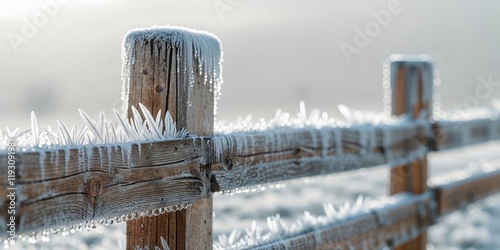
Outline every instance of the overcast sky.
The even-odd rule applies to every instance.
[[[120,107],[121,79],[121,41],[127,30],[155,25],[177,25],[210,31],[221,39],[224,50],[224,82],[218,109],[218,120],[234,120],[237,116],[272,117],[277,107],[292,112],[297,112],[300,100],[304,100],[308,108],[318,108],[336,115],[336,106],[340,104],[362,109],[382,110],[382,61],[391,53],[427,53],[433,57],[442,74],[442,99],[446,108],[459,105],[474,92],[481,76],[500,82],[500,1],[425,1],[393,0],[379,1],[219,0],[180,1],[88,0],[52,0],[46,1],[0,0],[0,127],[13,126],[29,127],[29,111],[34,110],[42,124],[54,125],[56,119],[72,123],[79,119],[77,109],[82,108],[94,118],[101,109],[111,116],[112,109]],[[361,48],[354,43],[358,28],[362,32],[375,23],[379,26]],[[490,106],[500,98],[500,86],[481,102],[482,106]],[[341,44],[353,46],[357,51],[348,55],[342,51]],[[381,21],[375,16],[390,12],[389,17]]]

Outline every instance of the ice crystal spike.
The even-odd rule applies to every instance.
[[[143,104],[139,104],[140,108],[146,119],[146,122],[149,129],[151,133],[155,135],[155,139],[159,139],[158,140],[162,138],[161,131],[157,124],[157,123],[154,119],[151,114],[148,110]]]
[[[79,109],[79,112],[82,119],[85,123],[90,129],[90,132],[99,140],[98,143],[104,143],[103,139],[102,139],[100,131],[95,123],[83,110]]]
[[[175,138],[186,137],[188,132],[184,129],[178,131],[169,112],[166,113],[164,120],[160,119],[161,115],[161,110],[157,115],[155,120],[150,112],[144,105],[140,104],[140,113],[136,108],[132,108],[134,116],[130,121],[122,117],[118,111],[113,110],[115,117],[117,121],[116,125],[105,116],[104,112],[100,112],[97,122],[94,120],[82,110],[78,110],[84,124],[79,127],[75,125],[70,128],[64,122],[57,120],[57,130],[54,130],[50,127],[40,130],[38,126],[36,115],[33,111],[31,114],[31,129],[23,132],[19,128],[13,129],[5,128],[5,132],[0,129],[0,153],[8,148],[9,140],[15,139],[17,148],[24,151],[43,150],[56,150],[58,149],[69,150],[69,147],[77,147],[81,150],[88,150],[87,146],[94,145],[106,145],[119,143],[130,148],[129,144],[134,143],[149,142]],[[144,121],[142,117],[146,117]]]
[[[230,123],[223,121],[215,124],[215,130],[216,134],[225,134],[241,132],[263,131],[275,129],[298,128],[303,128],[307,127],[317,129],[324,127],[345,127],[353,125],[379,125],[394,124],[398,122],[404,121],[404,118],[400,118],[388,116],[384,113],[369,111],[351,109],[344,105],[339,105],[339,109],[347,121],[347,123],[336,119],[330,118],[328,114],[315,109],[308,114],[306,108],[305,103],[301,102],[299,105],[299,112],[295,116],[278,109],[275,114],[274,118],[269,121],[261,119],[257,122],[253,121],[251,115],[238,118],[236,122]]]
[[[39,145],[39,136],[38,125],[35,113],[32,110],[31,115],[31,124],[32,142],[35,147]]]

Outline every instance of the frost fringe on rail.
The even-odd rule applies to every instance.
[[[182,138],[188,135],[187,131],[184,128],[177,132],[176,124],[167,110],[164,120],[161,119],[161,111],[159,111],[155,119],[145,105],[139,104],[144,119],[136,108],[132,106],[133,118],[127,119],[122,116],[117,110],[113,110],[116,120],[116,124],[108,120],[103,112],[100,113],[99,118],[97,122],[89,117],[83,110],[78,110],[84,123],[79,129],[75,124],[70,130],[64,122],[57,121],[58,126],[56,130],[52,129],[50,126],[42,130],[38,126],[37,118],[34,112],[31,113],[31,129],[22,131],[18,128],[12,130],[7,127],[4,131],[0,128],[0,152],[6,149],[8,144],[9,140],[15,140],[17,148],[24,151],[40,151],[48,149],[66,149],[72,147],[79,147],[87,145],[106,145],[120,143],[130,143],[149,142],[177,138]]]
[[[7,148],[9,140],[16,140],[17,148],[24,151],[33,151],[49,149],[61,149],[90,145],[103,145],[132,142],[132,143],[151,142],[169,139],[188,137],[188,132],[184,129],[178,131],[168,110],[163,121],[161,117],[161,109],[155,118],[144,105],[139,104],[140,111],[132,106],[133,118],[125,119],[118,110],[113,110],[116,120],[115,124],[107,118],[104,112],[100,112],[97,122],[87,115],[83,110],[78,110],[84,123],[80,128],[74,125],[70,128],[63,122],[58,120],[57,130],[50,127],[39,129],[35,113],[31,111],[31,129],[23,131],[19,128],[11,129],[7,127],[0,130],[0,152]],[[327,126],[344,127],[354,124],[390,124],[401,120],[394,117],[387,116],[382,113],[370,112],[354,110],[342,105],[338,106],[346,118],[347,122],[329,117],[327,113],[315,109],[308,116],[304,102],[300,102],[300,111],[295,117],[290,114],[278,109],[273,119],[266,121],[262,119],[257,122],[253,122],[250,115],[243,119],[241,118],[235,123],[220,122],[215,124],[215,133],[220,134],[226,134],[240,132],[251,132],[269,130],[280,128],[297,128],[310,127],[319,128]]]
[[[229,235],[223,234],[218,235],[218,241],[213,244],[214,249],[219,250],[226,250],[247,249],[262,246],[274,246],[279,248],[280,244],[285,244],[287,239],[307,233],[327,228],[332,226],[352,219],[356,217],[371,213],[379,213],[383,214],[383,210],[393,206],[404,203],[411,202],[413,198],[408,194],[393,196],[376,199],[366,199],[362,196],[359,196],[354,204],[346,202],[342,206],[335,208],[332,203],[324,203],[323,207],[325,214],[321,216],[317,216],[313,215],[307,211],[293,223],[289,225],[278,215],[267,217],[267,231],[260,227],[253,221],[251,227],[246,229],[244,233],[239,230],[233,230]]]

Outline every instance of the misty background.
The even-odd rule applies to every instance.
[[[158,25],[174,25],[209,31],[221,39],[224,51],[222,96],[219,101],[217,119],[233,121],[239,116],[253,115],[254,119],[272,117],[278,107],[292,113],[298,112],[299,102],[304,100],[308,109],[318,108],[338,117],[337,104],[343,104],[358,109],[383,110],[382,61],[392,53],[425,53],[431,55],[441,73],[441,100],[445,109],[462,105],[466,97],[473,95],[476,87],[481,84],[477,77],[491,75],[494,81],[500,81],[500,1],[484,1],[416,1],[404,0],[391,2],[399,5],[400,13],[391,15],[390,22],[357,53],[352,54],[349,63],[339,46],[343,42],[354,46],[355,28],[363,30],[368,23],[376,20],[371,13],[388,10],[389,0],[366,1],[238,0],[169,1],[161,0],[140,1],[126,0],[78,0],[52,1],[58,4],[58,10],[48,14],[41,6],[50,1],[0,0],[0,127],[14,127],[29,128],[30,110],[36,111],[40,126],[55,125],[58,119],[69,125],[75,123],[81,124],[77,109],[82,109],[95,119],[101,110],[112,117],[112,109],[121,108],[121,42],[127,31],[134,28]],[[26,22],[44,24],[36,28],[36,34],[15,47],[12,42],[12,33],[21,36]],[[498,87],[487,99],[479,101],[481,106],[499,105],[500,92]],[[43,12],[49,19],[44,23]]]

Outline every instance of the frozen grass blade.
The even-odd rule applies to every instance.
[[[86,125],[84,124],[80,130],[75,138],[75,139],[76,144],[80,144],[78,145],[84,144],[84,142],[86,131]]]
[[[57,139],[58,137],[56,133],[52,132],[51,128],[49,126],[48,128],[44,130],[50,142],[50,143],[55,145],[60,144],[59,140]]]
[[[157,125],[156,127],[156,122],[149,111],[144,105],[140,103],[139,105],[142,112],[145,118],[145,120],[148,126],[150,131],[155,137],[155,139],[160,139],[162,138],[160,129]]]
[[[31,130],[32,142],[35,147],[39,146],[40,142],[39,141],[39,133],[37,119],[35,114],[33,110],[31,113]]]
[[[148,140],[149,137],[148,136],[145,132],[146,131],[148,131],[146,127],[146,123],[147,122],[143,121],[142,117],[138,111],[135,107],[132,107],[133,117],[133,124],[135,127],[136,132],[139,137],[139,139],[144,140]]]
[[[57,121],[58,125],[58,131],[59,129],[60,138],[64,141],[62,141],[64,145],[66,145],[70,146],[74,144],[71,138],[71,135],[68,130],[66,126],[63,122],[59,121]]]
[[[20,128],[15,128],[15,129],[11,131],[8,126],[7,128],[6,126],[6,131],[8,135],[8,137],[12,138],[16,138],[18,135],[19,134]]]
[[[163,249],[164,250],[170,250],[170,249],[166,241],[163,237],[161,237],[161,241]]]
[[[79,109],[79,112],[82,119],[89,128],[93,135],[98,139],[100,143],[104,143],[102,138],[100,132],[96,126],[95,122],[86,114],[83,110]]]
[[[132,139],[134,135],[131,128],[129,123],[124,120],[119,112],[115,108],[113,111],[115,115],[115,116],[119,122],[119,123],[125,132],[128,138],[131,139]]]
[[[163,237],[159,238],[161,239],[162,248],[161,248],[157,246],[155,246],[154,250],[170,250],[170,249],[166,241]],[[136,250],[149,250],[149,248],[147,247],[142,248],[138,246],[133,248]]]
[[[170,112],[167,111],[164,120],[165,129],[163,138],[171,138],[176,136],[176,124],[174,123],[172,118]]]
[[[110,133],[110,137],[111,136],[109,139],[111,143],[113,143],[117,142],[117,132],[115,128],[115,125],[111,122],[110,121],[107,125],[107,131],[111,132]]]
[[[105,120],[106,120],[104,112],[101,111],[99,114],[98,127],[100,133],[104,138],[105,136],[105,132],[104,134],[105,126]],[[103,144],[105,141],[106,140],[103,140]]]
[[[162,132],[164,128],[161,118],[161,110],[159,110],[156,117],[155,122],[157,128],[158,126],[159,131]]]

